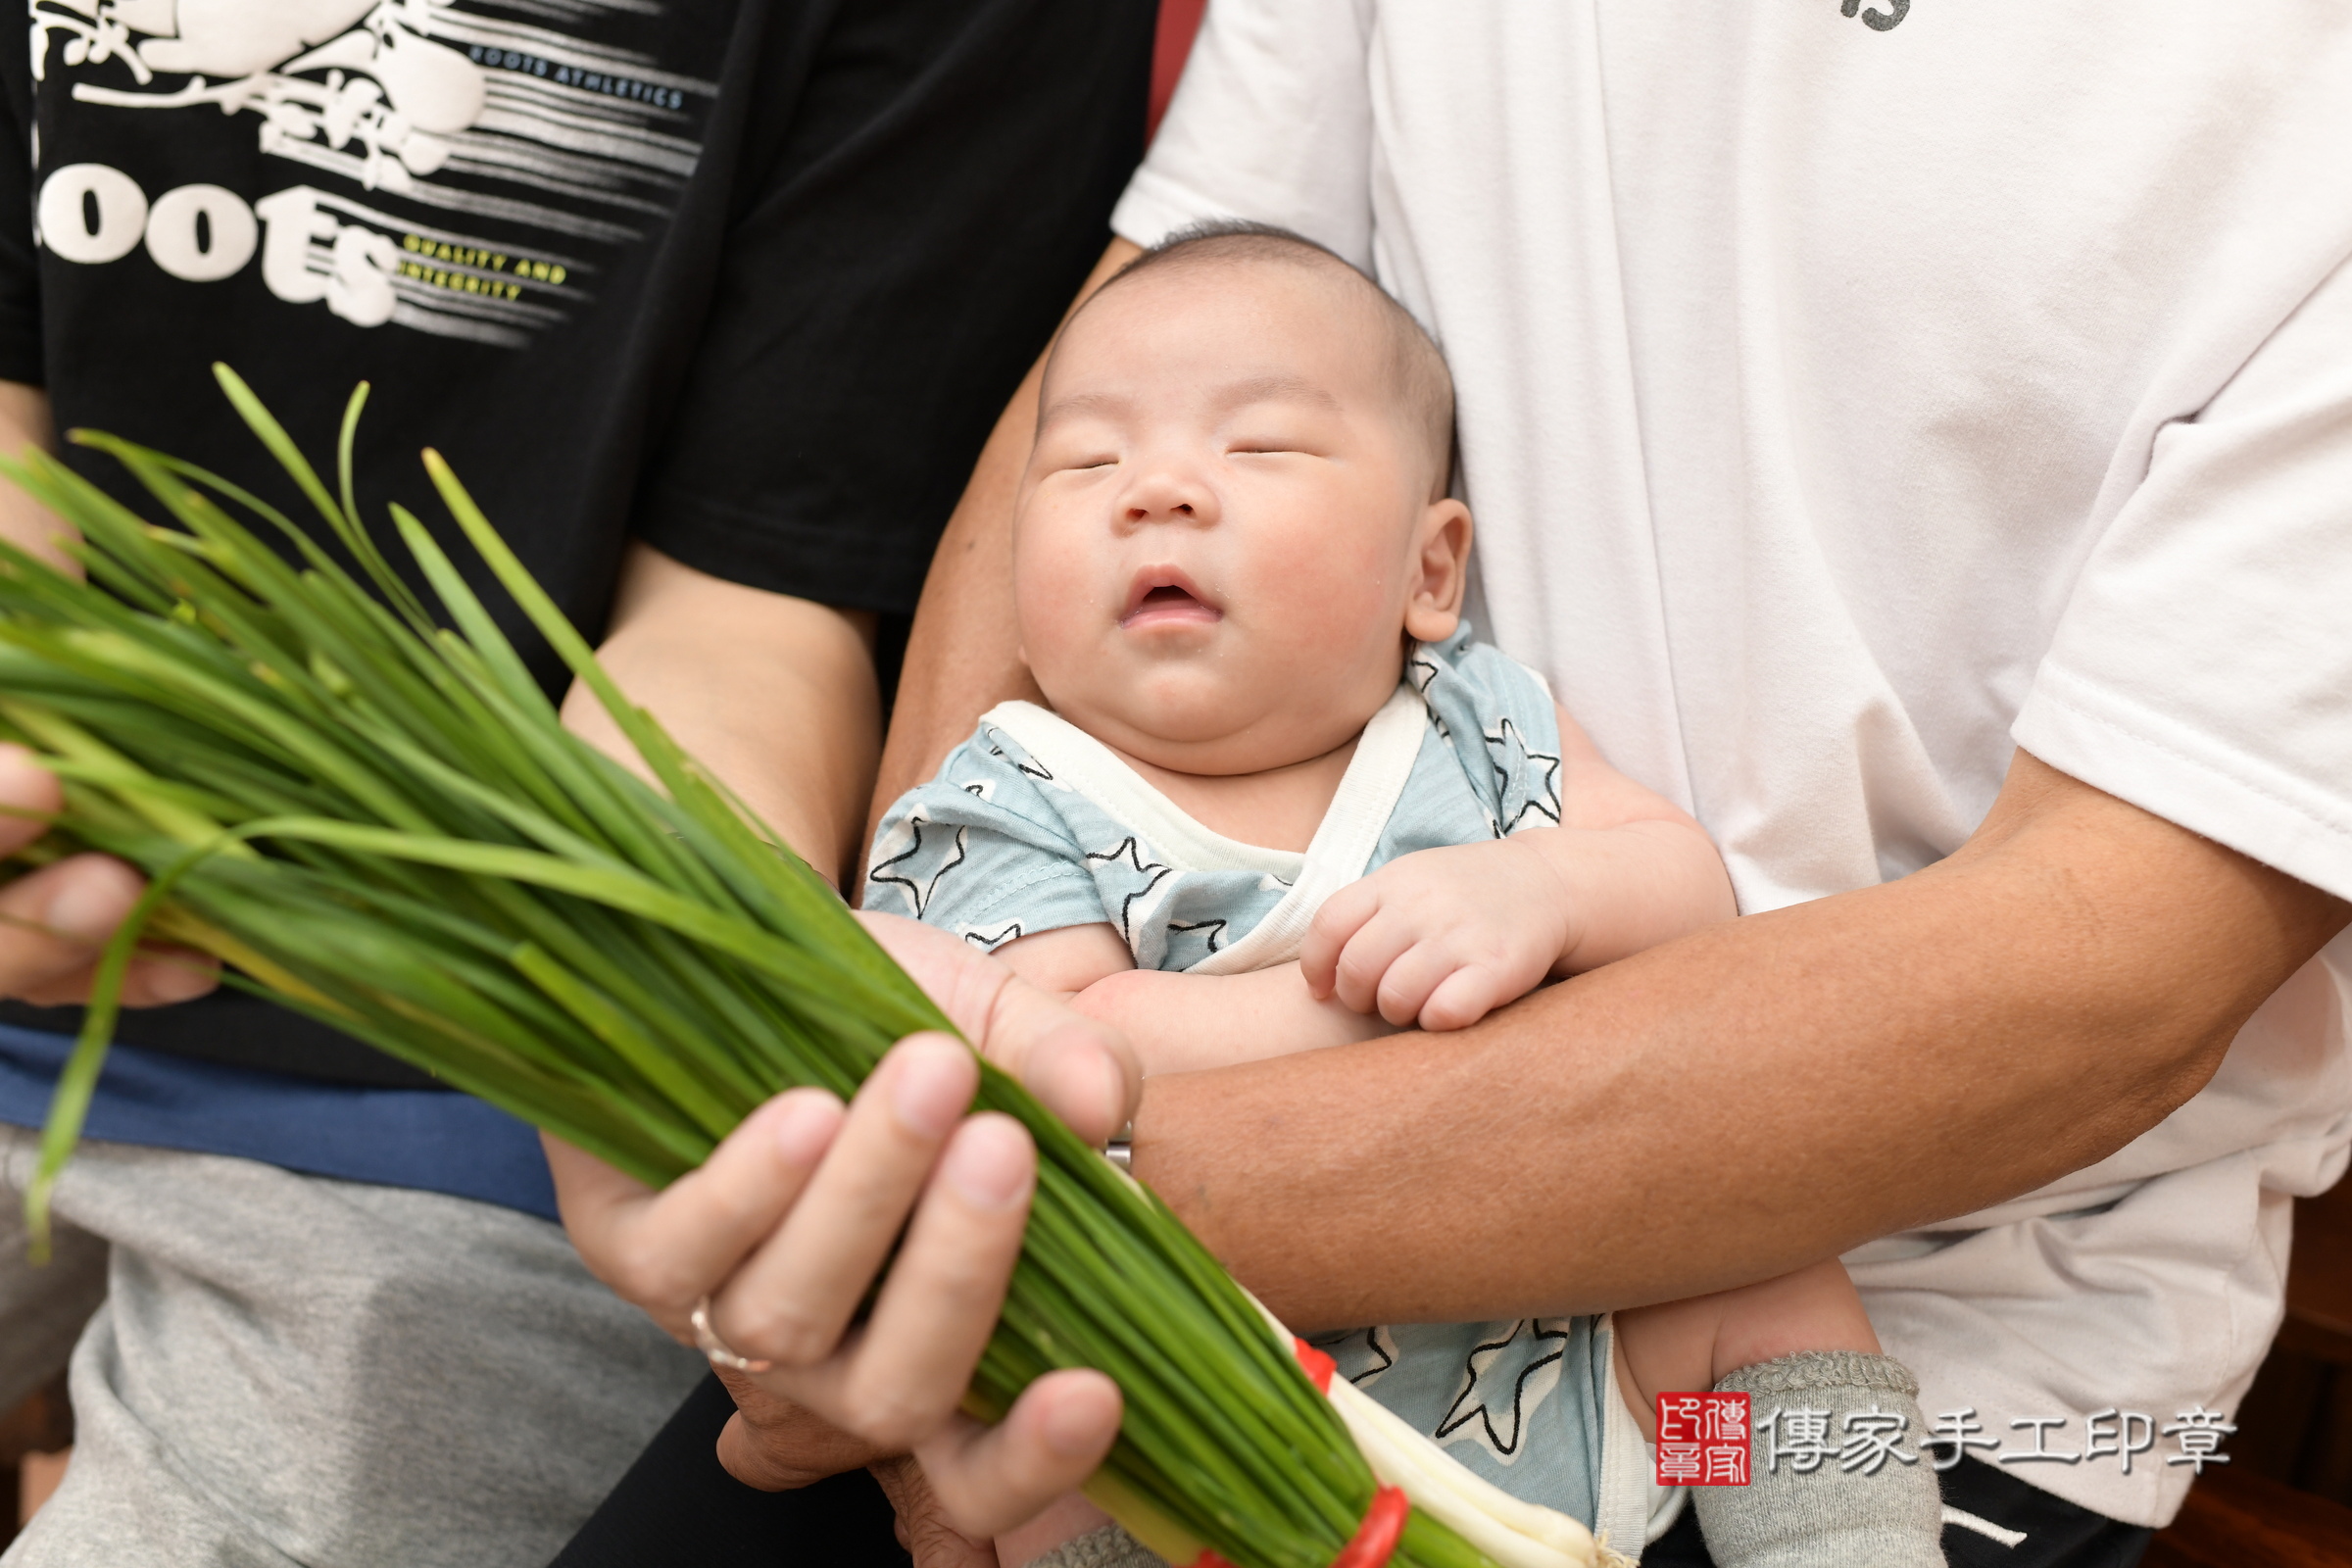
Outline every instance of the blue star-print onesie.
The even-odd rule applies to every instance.
[[[1559,822],[1560,745],[1552,698],[1539,676],[1472,637],[1467,625],[1445,643],[1414,648],[1397,694],[1367,728],[1323,826],[1305,855],[1237,843],[1198,824],[1093,739],[1031,704],[1004,704],[947,760],[937,778],[901,798],[881,823],[870,861],[865,906],[920,918],[992,950],[1026,934],[1108,921],[1146,968],[1231,974],[1290,960],[1316,906],[1338,886],[1414,850],[1475,842]],[[1616,1408],[1604,1321],[1586,1317],[1459,1324],[1380,1326],[1318,1339],[1346,1376],[1504,1491],[1597,1524],[1606,1447],[1611,1495],[1623,1496],[1623,1467],[1642,1464],[1639,1435]]]

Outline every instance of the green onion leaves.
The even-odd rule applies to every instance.
[[[782,1089],[808,1084],[849,1095],[897,1039],[950,1024],[834,896],[616,687],[435,453],[424,465],[475,564],[470,575],[417,517],[397,510],[391,527],[439,608],[429,608],[356,514],[350,454],[366,387],[351,399],[331,490],[241,379],[219,367],[220,385],[324,523],[318,537],[216,474],[108,435],[73,437],[122,462],[170,523],[153,527],[63,464],[36,452],[0,468],[79,532],[85,583],[0,544],[0,737],[29,747],[62,778],[65,809],[20,865],[88,849],[120,857],[151,877],[150,892],[104,955],[86,1026],[58,1086],[29,1205],[37,1228],[98,1081],[126,968],[141,938],[175,942],[225,960],[227,983],[269,995],[506,1108],[654,1185],[693,1168],[741,1118]],[[1164,1206],[1112,1169],[1004,1074],[984,1066],[980,1103],[1020,1119],[1040,1147],[1041,1174],[1024,1251],[970,1401],[993,1416],[1043,1372],[1080,1364],[1108,1371],[1126,1392],[1124,1433],[1096,1490],[1141,1536],[1183,1562],[1204,1545],[1245,1568],[1325,1568],[1356,1530],[1375,1484],[1345,1427],[1251,1303]],[[494,582],[604,705],[660,782],[659,790],[569,733],[470,582]],[[1448,1529],[1417,1513],[1395,1562],[1430,1568],[1490,1564]]]

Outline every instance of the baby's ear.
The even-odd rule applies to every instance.
[[[1465,591],[1474,524],[1466,505],[1448,497],[1429,504],[1416,526],[1404,631],[1420,642],[1440,642],[1452,635],[1458,624]]]

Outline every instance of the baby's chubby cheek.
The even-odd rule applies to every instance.
[[[1053,687],[1052,675],[1082,671],[1089,662],[1099,662],[1117,634],[1121,599],[1105,571],[1083,551],[1040,548],[1016,555],[1014,605],[1022,657],[1049,692]]]
[[[1334,673],[1369,656],[1385,658],[1401,631],[1402,608],[1396,562],[1337,543],[1322,549],[1286,551],[1262,561],[1247,585],[1255,657],[1302,675],[1317,671]]]

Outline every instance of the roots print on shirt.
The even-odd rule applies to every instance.
[[[32,65],[45,134],[65,142],[69,160],[88,129],[114,161],[37,160],[37,238],[65,262],[107,266],[143,245],[162,270],[192,283],[230,278],[256,260],[269,292],[292,305],[319,304],[358,326],[393,325],[516,348],[589,299],[606,256],[666,219],[695,164],[714,83],[662,67],[650,54],[595,39],[605,22],[642,23],[662,6],[633,0],[30,0]],[[226,116],[264,158],[299,167],[300,180],[266,191],[197,181],[163,190],[121,150],[141,140],[88,116],[151,118],[153,141],[209,136]]]

